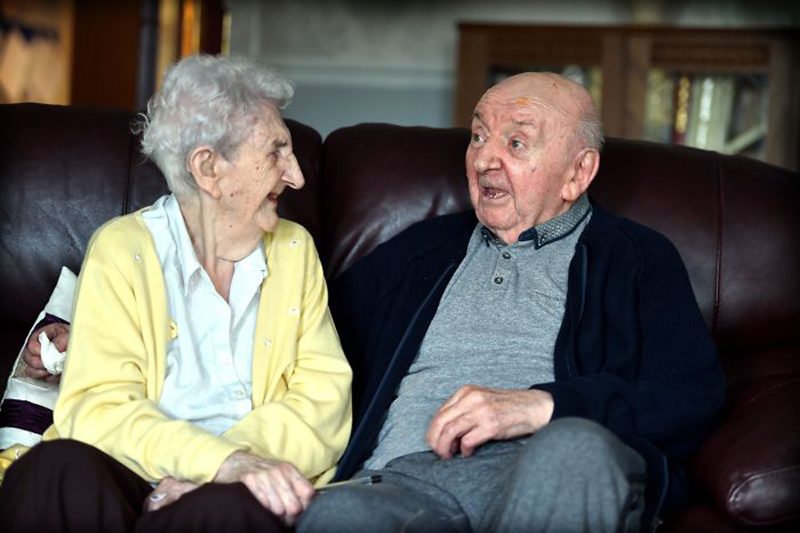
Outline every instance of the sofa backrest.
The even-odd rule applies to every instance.
[[[602,154],[600,172],[590,190],[593,201],[620,215],[642,222],[666,234],[676,245],[687,266],[701,310],[726,361],[741,359],[740,365],[728,364],[729,376],[778,373],[797,366],[791,347],[800,344],[800,248],[797,241],[800,230],[800,175],[744,157],[732,157],[694,149],[609,139]],[[30,104],[0,105],[0,277],[4,286],[0,311],[0,370],[5,375],[32,321],[45,304],[63,264],[77,273],[89,237],[103,221],[148,205],[167,190],[159,170],[140,155],[130,113]],[[287,121],[307,184],[301,191],[288,191],[281,199],[281,214],[306,226],[315,238],[329,278],[333,278],[377,246],[420,219],[469,209],[463,159],[469,138],[468,130],[365,124],[343,128],[330,134],[323,144],[317,131],[296,122]],[[739,355],[753,352],[766,353],[757,360]]]
[[[800,175],[749,158],[639,141],[608,139],[602,153],[600,171],[590,190],[591,200],[617,214],[635,220],[666,234],[677,247],[686,264],[700,309],[722,352],[730,359],[741,353],[797,345],[800,338],[797,326],[800,321],[800,208]],[[333,131],[323,143],[324,246],[328,278],[334,278],[375,247],[421,219],[470,208],[463,161],[470,134],[466,129],[439,129],[373,124],[363,124]]]

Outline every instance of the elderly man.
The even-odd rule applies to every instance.
[[[720,364],[695,302],[686,271],[675,248],[666,238],[634,222],[617,218],[590,203],[586,194],[600,163],[601,129],[591,98],[582,87],[558,75],[526,73],[509,78],[486,92],[475,109],[465,167],[474,211],[421,222],[383,245],[332,284],[331,307],[347,356],[362,365],[355,377],[356,428],[339,467],[338,478],[380,473],[382,484],[348,486],[319,495],[300,518],[299,531],[610,531],[647,529],[679,502],[685,493],[679,462],[694,447],[721,404],[724,388]]]

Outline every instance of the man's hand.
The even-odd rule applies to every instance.
[[[438,411],[431,422],[426,439],[434,452],[442,458],[451,458],[459,451],[463,457],[469,457],[477,447],[491,440],[508,440],[534,433],[549,422],[555,407],[551,393],[534,389],[524,390],[492,389],[471,385],[464,385]]]
[[[38,329],[32,333],[23,352],[23,359],[27,366],[24,372],[27,377],[38,379],[44,379],[50,382],[56,383],[60,380],[60,376],[53,376],[44,368],[41,358],[41,345],[38,338],[41,332],[45,331],[48,337],[58,350],[62,352],[66,351],[70,334],[69,326],[64,324],[57,323],[55,324],[49,324]]]
[[[242,482],[263,506],[269,510],[288,525],[292,525],[300,514],[307,508],[315,494],[314,488],[291,463],[287,462],[262,458],[247,452],[237,451],[230,455],[220,467],[214,479],[215,482],[224,483]]]
[[[180,480],[170,477],[165,477],[158,485],[145,501],[144,506],[144,512],[150,512],[155,511],[177,500],[185,494],[197,488],[199,485],[190,481]]]

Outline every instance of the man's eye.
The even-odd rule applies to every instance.
[[[515,149],[518,149],[523,147],[524,145],[521,140],[513,139],[510,143],[511,147]]]
[[[477,133],[473,133],[472,138],[473,142],[477,143],[482,141],[483,139],[481,135]]]

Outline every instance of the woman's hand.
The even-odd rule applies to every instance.
[[[176,501],[185,494],[197,488],[199,485],[190,481],[180,480],[170,477],[165,477],[158,485],[150,495],[145,499],[144,506],[144,512],[150,512],[155,511],[167,505]]]
[[[28,340],[22,356],[27,366],[24,371],[26,376],[35,379],[41,379],[57,384],[60,380],[60,375],[51,375],[44,367],[41,358],[41,344],[39,340],[39,336],[42,332],[46,332],[47,336],[59,351],[63,352],[66,351],[70,334],[70,329],[68,325],[57,323],[46,325],[33,332]]]
[[[237,451],[230,455],[220,467],[213,481],[221,483],[242,482],[262,505],[287,524],[292,525],[300,514],[307,508],[315,493],[313,486],[306,480],[293,464],[288,462],[262,458],[247,452]]]

